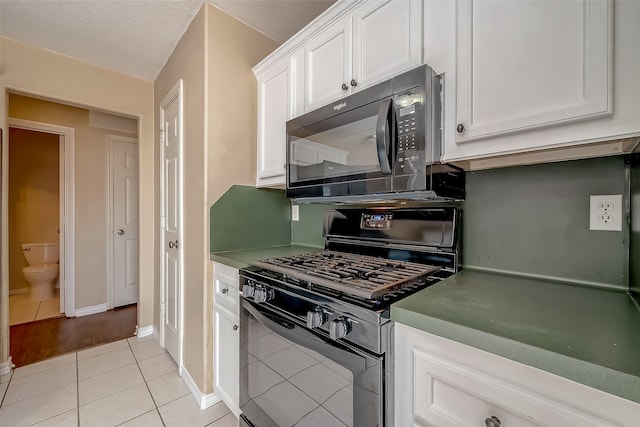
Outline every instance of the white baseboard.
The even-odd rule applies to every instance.
[[[106,303],[98,305],[79,308],[76,308],[75,313],[75,317],[80,317],[99,313],[108,311],[107,310],[107,305]]]
[[[192,378],[187,370],[184,366],[180,366],[181,376],[190,391],[196,402],[202,410],[206,409],[221,401],[221,397],[217,394],[213,393],[206,395],[202,393]]]
[[[137,333],[136,335],[140,338],[154,334],[154,329],[153,325],[147,325],[149,326],[139,327],[137,329]]]
[[[3,376],[9,374],[15,366],[12,362],[12,360],[11,356],[9,356],[7,361],[0,363],[0,376]]]
[[[10,289],[9,291],[9,295],[15,295],[29,293],[30,291],[30,287],[21,287],[23,288],[18,288]]]

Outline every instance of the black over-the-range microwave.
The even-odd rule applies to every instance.
[[[286,193],[289,198],[312,200],[316,198],[342,200],[350,198],[354,200],[420,198],[464,199],[464,172],[458,168],[441,162],[442,130],[442,102],[443,78],[424,65],[291,120],[287,122],[287,174]]]

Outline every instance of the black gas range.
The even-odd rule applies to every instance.
[[[336,209],[328,211],[324,223],[325,250],[298,255],[262,260],[240,271],[242,293],[241,334],[241,366],[247,370],[241,376],[241,407],[244,423],[261,427],[293,425],[307,417],[322,417],[324,426],[393,426],[393,415],[391,406],[393,389],[393,322],[388,318],[391,304],[457,272],[460,261],[460,210],[455,206],[413,208]],[[280,393],[293,393],[292,399],[308,402],[309,412],[302,414],[297,408],[291,408],[289,417],[282,418],[282,408],[269,408],[268,389],[262,394],[254,392],[256,371],[250,376],[248,369],[259,369],[272,374]],[[302,371],[290,378],[269,363],[280,353],[269,353],[259,339],[282,349],[282,357],[289,353],[314,355]],[[318,371],[311,380],[322,389],[331,387],[336,381],[328,380],[334,372],[341,372],[347,385],[334,393],[343,393],[338,402],[316,396],[316,392],[296,382],[295,378],[313,370]]]

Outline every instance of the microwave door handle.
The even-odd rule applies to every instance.
[[[389,154],[391,143],[391,135],[393,123],[393,99],[386,99],[381,103],[377,118],[376,133],[376,143],[377,153],[382,174],[386,175],[390,175],[391,171],[389,159]]]

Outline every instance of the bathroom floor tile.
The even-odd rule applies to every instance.
[[[34,321],[40,305],[40,301],[35,302],[27,303],[15,306],[9,308],[9,320],[10,326],[18,324],[30,322]]]
[[[12,404],[4,405],[0,408],[0,425],[16,427],[21,426],[29,426],[66,412],[76,408],[77,402],[77,385],[74,383],[17,402]]]
[[[38,310],[35,320],[41,320],[51,318],[59,317],[65,315],[60,312],[60,300],[58,296],[53,298],[42,301]]]
[[[55,368],[40,372],[20,378],[14,379],[10,382],[3,404],[6,405],[61,387],[68,384],[75,384],[76,380],[76,368],[75,364],[67,364]]]
[[[138,385],[80,407],[80,426],[103,426],[108,427],[115,426],[133,419],[156,408],[145,384]]]
[[[29,292],[26,293],[24,293],[13,295],[12,294],[9,298],[9,307],[11,307],[38,302],[40,301],[34,301],[31,297]]]
[[[166,426],[167,427],[181,427],[185,426],[196,427],[204,427],[221,418],[230,412],[227,406],[222,401],[204,410],[199,408],[192,396],[188,395],[159,408],[160,414]]]

